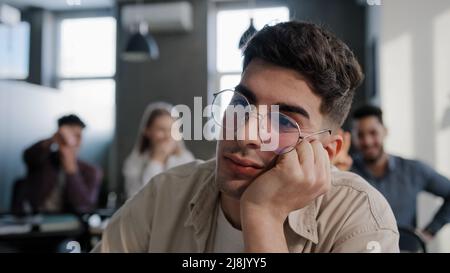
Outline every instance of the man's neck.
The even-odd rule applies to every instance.
[[[234,228],[241,230],[240,208],[240,201],[227,195],[221,192],[220,197],[220,204],[224,214],[226,218]]]
[[[376,178],[383,177],[385,174],[387,169],[388,161],[388,156],[386,153],[382,153],[384,154],[377,160],[373,162],[366,162],[367,167],[373,176],[378,177]]]

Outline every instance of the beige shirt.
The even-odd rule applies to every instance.
[[[175,168],[158,175],[120,209],[112,218],[103,235],[102,241],[94,248],[93,252],[213,252],[219,201],[219,191],[215,182],[215,159],[207,162],[196,161]],[[387,202],[383,196],[358,175],[333,169],[331,189],[304,208],[291,212],[285,223],[285,237],[290,252],[399,252],[398,242],[399,236],[394,216]]]

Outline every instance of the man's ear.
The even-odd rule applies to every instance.
[[[331,162],[340,151],[341,151],[343,143],[343,138],[341,135],[337,134],[334,134],[329,137],[329,141],[327,145],[323,147],[327,150],[330,160]]]

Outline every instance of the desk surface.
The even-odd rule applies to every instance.
[[[7,238],[35,237],[58,236],[66,234],[71,234],[82,233],[83,225],[77,216],[69,214],[46,214],[23,217],[18,217],[6,214],[0,216],[0,238],[4,239]]]

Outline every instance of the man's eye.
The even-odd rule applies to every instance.
[[[297,131],[298,129],[296,124],[291,120],[287,117],[281,114],[279,116],[279,121],[280,131]]]
[[[233,97],[230,103],[230,105],[235,106],[243,106],[243,107],[247,106],[247,103],[245,99],[238,97],[234,96],[236,97]]]

